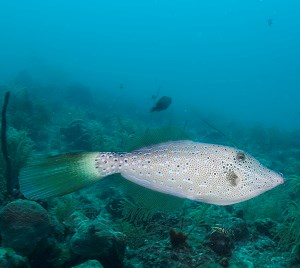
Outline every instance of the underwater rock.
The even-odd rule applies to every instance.
[[[276,224],[275,222],[268,218],[264,219],[259,219],[254,222],[256,229],[260,234],[271,237],[273,236],[272,233],[272,229]]]
[[[89,222],[89,218],[84,215],[81,211],[74,211],[68,218],[64,223],[68,228],[71,231],[75,233],[80,227],[88,222]]]
[[[169,236],[171,244],[173,248],[181,248],[185,246],[186,246],[186,240],[188,237],[188,235],[183,233],[182,231],[177,232],[172,228],[170,228],[169,232]]]
[[[66,226],[60,222],[59,222],[55,216],[49,215],[51,230],[51,236],[57,240],[58,241],[63,241],[64,239],[66,228]]]
[[[91,260],[87,261],[79,265],[71,267],[74,268],[103,268],[103,267],[99,261],[95,260]]]
[[[224,233],[216,231],[214,231],[206,238],[205,245],[206,245],[212,249],[215,253],[221,256],[231,256],[233,247],[234,247],[232,240],[229,236]]]
[[[269,250],[275,248],[276,245],[274,241],[269,238],[269,237],[266,236],[256,241],[254,244],[255,249],[260,251],[264,251]]]
[[[241,209],[239,209],[235,211],[235,215],[237,218],[244,219],[244,211]]]
[[[105,207],[107,211],[111,214],[113,218],[122,218],[123,216],[124,201],[124,197],[120,195],[118,196],[114,196],[114,198],[109,199]]]
[[[243,239],[247,237],[249,234],[247,223],[243,220],[239,218],[232,218],[232,223],[230,227],[230,230],[235,241],[238,241]]]
[[[30,254],[29,259],[30,267],[33,268],[48,267],[46,268],[55,267],[68,267],[71,262],[75,260],[76,262],[76,257],[71,252],[69,248],[68,243],[63,242],[63,243],[59,242],[55,239],[51,237],[52,238],[43,239],[38,245],[32,253]]]
[[[1,248],[0,246],[0,267],[3,268],[30,268],[29,263],[28,265],[27,259],[17,254],[16,253],[13,249],[7,248]]]
[[[122,267],[126,246],[126,242],[125,240],[126,236],[122,233],[113,231],[110,227],[105,224],[95,221],[91,221],[87,222],[83,222],[74,235],[71,240],[70,243],[71,250],[75,253],[84,257],[91,258],[95,258],[99,259],[110,267]]]
[[[2,241],[2,246],[7,247],[11,247],[18,253],[23,255],[27,255],[31,253],[35,248],[40,241],[42,239],[47,236],[51,229],[50,219],[46,210],[36,202],[25,200],[17,200],[8,204],[0,210],[0,226]]]

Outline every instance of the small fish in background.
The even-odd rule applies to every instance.
[[[155,111],[157,112],[165,110],[169,107],[172,102],[172,99],[170,97],[164,96],[162,97],[158,100],[156,104],[151,110],[151,112],[155,112]]]
[[[273,24],[273,19],[269,18],[267,21],[269,27],[271,27]]]
[[[124,84],[121,83],[119,86],[119,89],[122,90],[124,89]]]
[[[211,228],[213,231],[221,233],[228,236],[234,236],[234,232],[231,229],[224,226],[212,226]]]
[[[232,147],[188,141],[179,141],[175,142],[168,142],[136,150],[130,153],[96,152],[69,154],[47,158],[34,160],[22,170],[19,179],[21,191],[27,199],[42,199],[62,195],[73,192],[98,181],[107,176],[120,173],[127,180],[151,190],[196,201],[219,205],[228,205],[242,202],[255,197],[283,183],[284,179],[281,175],[265,167],[250,155]]]

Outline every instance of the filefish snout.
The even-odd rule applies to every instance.
[[[219,199],[220,204],[227,205],[241,202],[252,198],[272,189],[277,186],[284,183],[284,178],[279,174],[271,170],[264,166],[258,161],[254,158],[248,154],[240,151],[233,151],[228,153],[230,155],[228,158],[230,163],[225,166],[229,166],[229,168],[224,168],[226,169],[224,173],[226,177],[225,177],[232,187],[228,187],[228,190],[221,194]]]
[[[257,189],[258,190],[262,190],[263,192],[271,189],[279,185],[284,183],[284,179],[282,175],[274,171],[267,168],[260,163],[255,159],[248,155],[249,161],[252,165],[247,165],[251,168],[252,176],[253,176],[252,180],[255,182],[254,185]]]
[[[269,169],[265,168],[267,173],[259,175],[260,176],[258,180],[259,184],[257,185],[258,189],[262,189],[263,191],[264,192],[270,190],[279,185],[284,183],[284,178],[278,173]]]

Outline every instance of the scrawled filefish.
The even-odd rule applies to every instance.
[[[110,152],[69,154],[32,161],[28,166],[23,169],[20,175],[20,188],[25,197],[32,199],[40,199],[62,195],[75,191],[100,180],[109,175],[119,173],[125,178],[132,182],[152,190],[184,198],[213,204],[226,205],[237,203],[250,199],[267,191],[284,182],[283,177],[275,172],[265,167],[250,155],[237,149],[225,146],[187,141],[179,141],[165,143],[137,150],[130,153],[114,153]]]

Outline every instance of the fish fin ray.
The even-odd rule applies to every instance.
[[[37,159],[32,159],[21,171],[19,179],[20,185],[20,189],[26,198],[33,199],[46,199],[46,198],[64,195],[75,191],[92,184],[102,178],[101,177],[96,168],[95,163],[98,153],[75,153],[71,154],[67,154]]]

